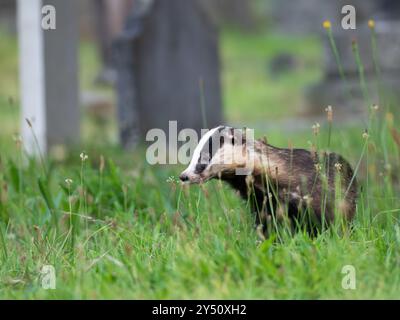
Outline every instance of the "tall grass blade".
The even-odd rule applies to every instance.
[[[54,203],[49,190],[48,186],[48,182],[46,181],[42,178],[38,178],[38,185],[40,193],[42,196],[44,200],[49,211],[50,211],[54,227],[55,227],[56,233],[58,233],[58,222]]]

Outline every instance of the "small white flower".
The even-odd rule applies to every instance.
[[[327,114],[327,118],[329,122],[332,122],[333,120],[333,110],[331,105],[329,105],[325,110]]]
[[[13,137],[14,142],[20,142],[18,143],[22,142],[22,138],[21,135],[17,134],[16,133]]]
[[[371,108],[375,111],[379,110],[379,105],[375,104],[373,104]]]
[[[82,161],[86,161],[88,159],[88,155],[83,152],[80,154],[80,157]]]
[[[166,181],[168,183],[172,183],[170,184],[176,183],[176,180],[174,176],[169,176]]]
[[[340,163],[335,163],[335,165],[334,165],[337,171],[341,171],[342,167],[342,164]]]
[[[320,125],[318,122],[316,123],[312,126],[312,129],[315,135],[319,135],[318,134],[320,130]]]
[[[65,180],[65,184],[66,184],[68,188],[70,188],[73,181],[71,181],[73,180],[68,178],[66,179]]]
[[[305,195],[304,197],[303,195],[303,200],[305,201],[307,205],[310,205],[312,203],[313,199],[310,195]]]

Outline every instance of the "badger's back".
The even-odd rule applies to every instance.
[[[270,213],[286,206],[289,216],[297,217],[303,212],[310,210],[320,222],[323,216],[325,221],[331,222],[334,218],[335,212],[340,214],[347,219],[351,219],[354,215],[356,207],[357,188],[353,170],[348,162],[340,155],[335,153],[325,154],[320,158],[315,154],[305,149],[283,149],[264,144],[264,147],[259,145],[255,153],[263,153],[262,159],[254,169],[252,179],[252,185],[249,184],[245,177],[231,175],[224,179],[237,189],[245,199],[252,195],[254,211],[259,211],[261,207]],[[273,209],[268,211],[268,207]],[[268,188],[266,185],[268,180]]]

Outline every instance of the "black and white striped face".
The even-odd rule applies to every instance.
[[[181,174],[179,178],[182,182],[191,183],[200,183],[216,177],[234,168],[234,154],[242,150],[242,144],[238,142],[237,136],[236,132],[241,130],[225,126],[219,126],[207,132],[200,140],[198,145],[194,151],[193,156],[189,165]]]

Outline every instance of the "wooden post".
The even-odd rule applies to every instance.
[[[22,118],[21,130],[26,149],[30,154],[34,154],[38,151],[32,131],[24,119],[29,119],[32,124],[41,151],[46,152],[52,145],[77,143],[79,136],[79,112],[78,89],[78,21],[76,0],[18,0],[18,26],[20,57],[20,71]],[[46,5],[52,5],[56,11],[56,28],[47,30],[42,27],[42,20],[44,16],[41,9]]]

